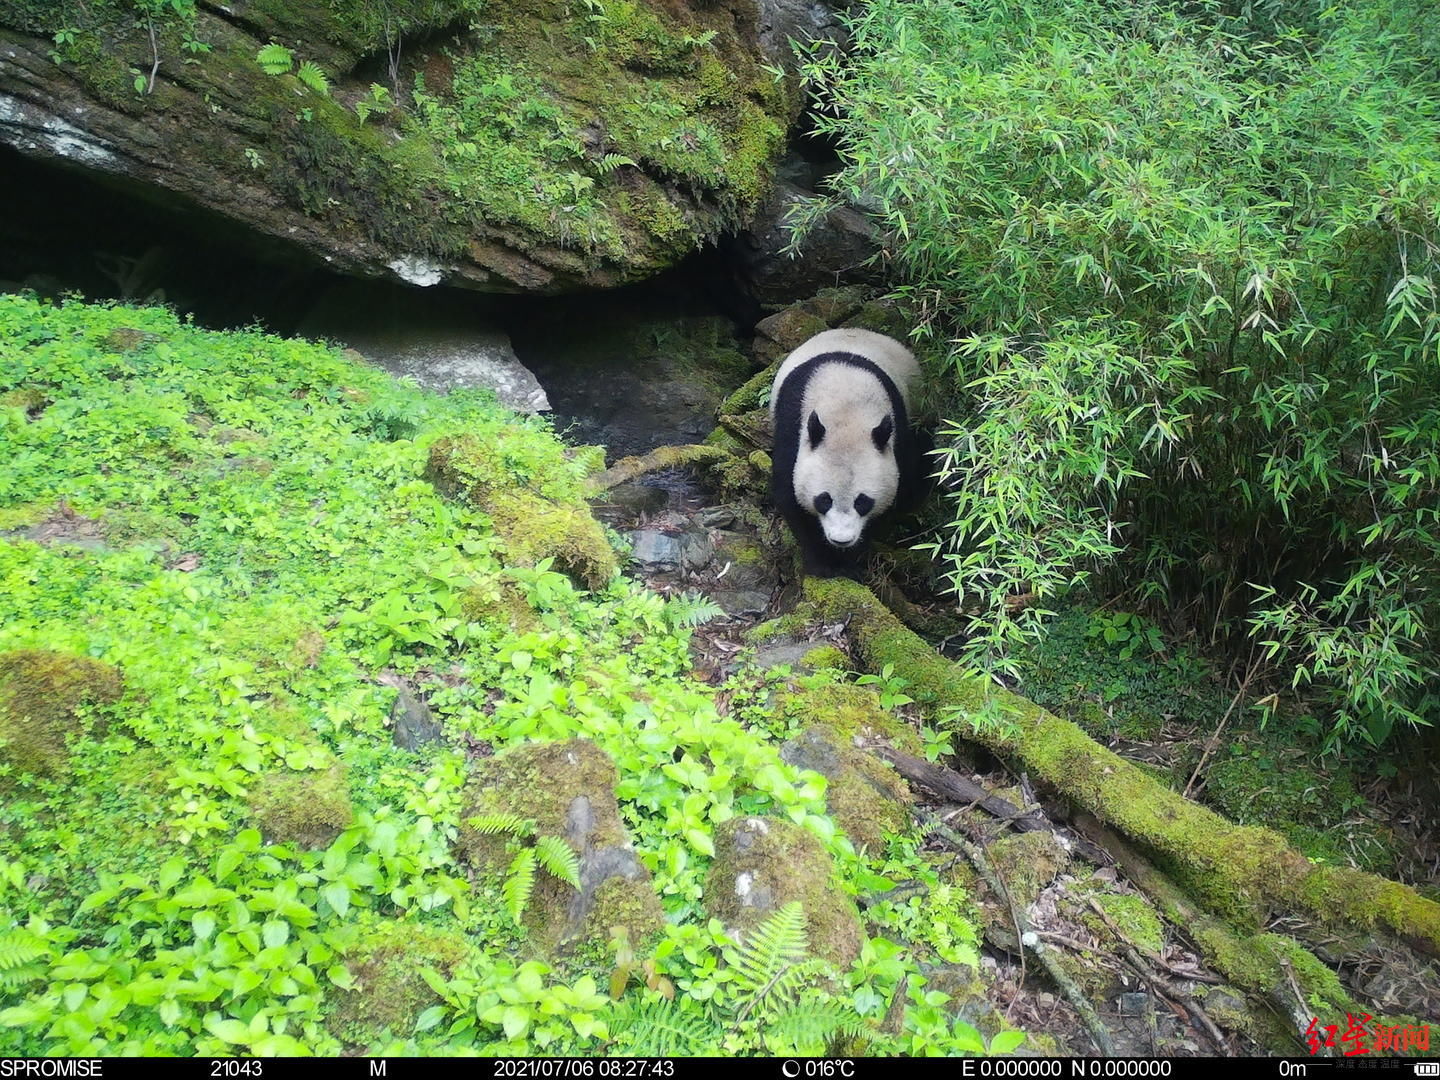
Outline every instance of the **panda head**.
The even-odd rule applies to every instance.
[[[867,524],[894,505],[899,482],[899,472],[895,456],[894,419],[887,413],[876,422],[853,423],[853,418],[834,418],[828,426],[822,419],[821,410],[811,408],[801,435],[794,473],[794,494],[801,509],[817,517],[828,543],[838,549],[849,549],[859,544]]]

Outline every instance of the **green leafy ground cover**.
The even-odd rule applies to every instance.
[[[488,446],[516,489],[574,504],[594,455],[567,451],[542,421],[512,416],[479,391],[435,397],[347,359],[334,349],[254,332],[204,332],[159,309],[44,304],[0,295],[0,661],[0,958],[0,1055],[17,1054],[590,1053],[821,1050],[838,1038],[869,1054],[984,1052],[986,1042],[927,987],[921,963],[975,963],[974,934],[957,891],[939,885],[911,835],[859,854],[826,812],[824,778],[784,765],[772,736],[741,721],[771,715],[766,681],[750,683],[733,715],[721,716],[711,690],[687,677],[690,610],[617,577],[588,593],[545,565],[516,566],[483,512],[442,498],[423,477],[431,444],[461,432]],[[455,858],[469,745],[495,749],[575,737],[591,738],[615,760],[621,814],[663,905],[668,925],[657,940],[543,958],[512,915],[515,883],[467,874]],[[860,960],[830,981],[807,949],[803,917],[783,910],[738,949],[704,910],[714,826],[742,812],[784,816],[821,840],[851,892],[877,892],[909,878],[935,884],[928,897],[870,907]],[[427,688],[445,737],[417,755],[395,748],[385,721],[396,692],[374,678],[387,669]],[[71,695],[41,733],[17,701],[42,678]],[[62,751],[39,770],[19,751],[58,732]],[[992,1034],[991,1051],[1014,1047],[1017,1033]]]

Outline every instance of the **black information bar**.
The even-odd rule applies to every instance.
[[[889,1080],[902,1058],[744,1058],[605,1058],[255,1058],[110,1058],[0,1058],[0,1080],[127,1080],[152,1077],[165,1080],[435,1080],[435,1070],[452,1063],[473,1080],[701,1080],[719,1069],[729,1072],[742,1065],[749,1080]],[[1002,1057],[902,1059],[907,1080],[1030,1080],[1141,1080],[1213,1076],[1217,1058],[1073,1058],[1020,1056]],[[1440,1079],[1438,1060],[1357,1055],[1338,1058],[1228,1058],[1219,1060],[1248,1063],[1261,1071],[1256,1075],[1299,1080],[1320,1076],[1357,1077],[1366,1074]]]

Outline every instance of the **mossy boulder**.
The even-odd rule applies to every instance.
[[[513,562],[532,566],[547,557],[584,587],[601,589],[618,570],[618,559],[586,503],[583,472],[573,461],[547,459],[537,440],[515,452],[525,454],[526,483],[522,488],[504,443],[510,436],[502,428],[493,440],[472,434],[440,438],[431,447],[426,475],[445,496],[463,498],[489,515]]]
[[[483,834],[469,823],[472,818],[509,813],[534,822],[537,836],[560,836],[580,860],[579,890],[547,872],[539,871],[525,917],[527,928],[542,948],[552,951],[583,942],[608,941],[613,927],[623,925],[636,949],[643,951],[664,926],[664,914],[646,868],[641,864],[622,821],[614,791],[618,778],[613,761],[591,740],[573,739],[565,742],[523,745],[480,764],[465,788],[465,806],[456,845],[458,856],[482,873],[503,873],[511,861],[509,843],[503,834]]]
[[[857,847],[866,846],[873,852],[881,849],[887,834],[904,834],[911,826],[910,804],[912,798],[908,785],[889,764],[852,745],[850,740],[823,726],[808,729],[782,747],[781,758],[796,767],[814,770],[827,778],[826,800],[829,811]]]
[[[447,979],[472,951],[464,936],[402,919],[365,926],[357,943],[346,951],[343,962],[354,983],[349,989],[336,988],[330,991],[327,1028],[346,1045],[363,1048],[388,1033],[398,1038],[410,1035],[421,1012],[441,1000],[420,973],[428,967]]]
[[[793,82],[776,81],[767,69],[752,0],[610,0],[590,8],[563,0],[432,0],[398,3],[250,0],[236,9],[205,3],[139,20],[125,3],[64,4],[0,3],[0,52],[26,90],[0,137],[30,155],[109,176],[162,202],[191,202],[339,271],[426,286],[444,282],[499,292],[605,287],[648,277],[744,222],[766,198],[798,99]],[[292,54],[272,75],[256,61],[268,43]],[[159,74],[136,91],[133,71]],[[206,43],[204,54],[186,53],[190,40]]]
[[[114,667],[87,657],[51,650],[26,649],[0,653],[0,758],[12,764],[17,771],[49,776],[64,772],[69,756],[67,741],[84,733],[85,708],[106,705],[117,701],[124,691],[122,677]]]
[[[915,729],[881,706],[878,695],[867,686],[837,680],[833,671],[821,671],[815,675],[800,679],[776,702],[784,714],[806,725],[820,725],[841,739],[878,738],[907,753],[917,755],[924,751]]]
[[[788,903],[799,902],[804,910],[811,953],[845,970],[858,957],[863,941],[859,913],[852,899],[838,886],[832,860],[818,839],[800,827],[781,818],[750,816],[726,821],[715,829],[716,854],[705,885],[704,902],[709,915],[720,920],[729,933],[742,937]]]
[[[276,772],[263,774],[252,786],[249,797],[252,820],[258,825],[267,841],[314,849],[327,846],[345,829],[353,823],[353,810],[349,797],[344,767],[337,763],[326,770],[297,772]]]

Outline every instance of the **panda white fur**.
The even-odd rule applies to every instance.
[[[773,382],[770,405],[774,442],[772,497],[801,546],[806,574],[857,576],[862,564],[866,529],[887,512],[909,503],[919,489],[923,456],[909,425],[909,405],[920,371],[913,355],[903,344],[885,335],[861,329],[835,329],[817,334],[792,352],[781,365]]]

